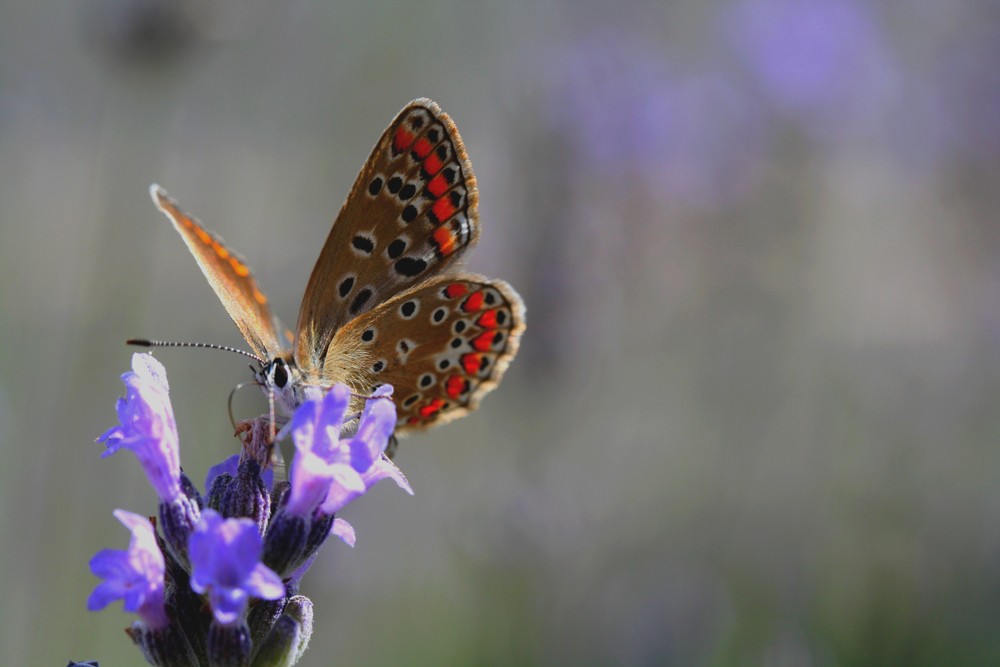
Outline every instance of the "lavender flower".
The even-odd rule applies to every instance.
[[[339,435],[350,398],[350,391],[345,385],[335,385],[322,399],[308,401],[297,410],[290,425],[291,434],[296,447],[296,456],[292,463],[291,478],[292,483],[287,509],[292,515],[305,517],[319,507],[322,514],[332,515],[384,478],[391,478],[403,489],[412,495],[412,490],[402,473],[383,453],[387,446],[396,421],[395,405],[391,402],[392,387],[384,384],[375,391],[363,411],[354,437],[340,439]]]
[[[384,454],[396,420],[395,405],[387,399],[392,395],[392,386],[382,385],[373,393],[373,398],[368,401],[362,414],[357,432],[353,438],[341,442],[341,446],[350,452],[352,466],[360,475],[364,487],[361,491],[342,485],[332,485],[326,499],[321,507],[321,511],[328,514],[334,514],[383,479],[391,479],[402,489],[412,496],[413,492],[406,478],[396,465]]]
[[[350,391],[344,384],[336,384],[321,398],[308,400],[296,410],[289,427],[296,450],[290,472],[292,484],[286,508],[291,515],[306,518],[325,500],[334,481],[363,492],[364,486],[360,476],[349,464],[349,452],[344,452],[340,449],[339,440],[344,418],[350,402]]]
[[[169,388],[164,367],[151,355],[136,353],[132,359],[132,370],[121,376],[126,386],[126,396],[117,400],[118,426],[113,427],[96,439],[108,447],[101,457],[107,457],[124,448],[133,452],[161,500],[168,503],[178,498],[181,494],[179,451],[178,437],[172,409],[169,399]]]
[[[154,629],[166,626],[169,621],[165,608],[164,589],[165,560],[157,545],[154,529],[148,518],[118,508],[114,513],[115,517],[132,532],[132,537],[127,551],[106,549],[99,552],[91,559],[90,566],[93,573],[105,580],[94,589],[86,604],[90,611],[100,610],[116,599],[123,599],[125,611],[137,613],[147,626]]]
[[[349,546],[353,548],[356,543],[356,535],[353,526],[348,522],[338,517],[335,519],[330,531],[330,535],[335,536]],[[412,494],[412,490],[408,491]]]
[[[234,478],[238,473],[241,456],[240,454],[234,454],[221,462],[211,467],[206,476],[204,487],[206,491],[210,491],[216,478],[226,473]],[[274,480],[274,473],[273,469],[269,468],[261,473],[261,478],[266,488],[270,490],[273,486]]]
[[[297,451],[289,469],[293,480],[272,484],[270,425],[265,418],[251,419],[242,439],[243,451],[211,469],[207,479],[207,505],[180,467],[179,446],[164,368],[148,354],[133,355],[132,371],[123,375],[127,395],[118,401],[119,424],[98,438],[107,446],[104,457],[124,448],[135,453],[160,499],[158,522],[120,510],[115,514],[133,533],[128,551],[103,550],[90,561],[93,572],[104,579],[89,598],[88,607],[94,611],[119,598],[142,619],[126,631],[150,663],[159,667],[189,667],[209,665],[275,665],[294,665],[308,646],[313,626],[312,601],[297,593],[302,575],[316,559],[320,547],[331,534],[354,546],[354,528],[332,514],[387,476],[412,493],[403,475],[383,454],[396,421],[390,386],[380,388],[362,411],[353,435],[341,437],[352,394],[346,386],[338,385],[325,395],[317,388],[307,390],[307,399],[285,431],[291,432]]]
[[[275,573],[260,562],[262,543],[255,523],[248,519],[223,519],[215,510],[207,509],[201,514],[201,521],[190,538],[189,553],[192,565],[191,586],[196,593],[207,593],[214,617],[221,624],[226,625],[240,621],[251,597],[272,600],[282,598],[285,589],[282,581]]]

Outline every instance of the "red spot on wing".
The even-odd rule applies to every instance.
[[[486,311],[477,319],[476,323],[481,327],[487,329],[493,329],[497,328],[497,309],[492,309],[487,311]]]
[[[439,222],[443,222],[450,218],[457,210],[455,206],[451,203],[450,199],[446,197],[443,197],[436,200],[432,207],[432,212]]]
[[[427,187],[428,192],[435,198],[439,198],[447,191],[449,184],[442,174],[438,174],[428,182]]]
[[[398,127],[393,140],[393,150],[397,154],[405,150],[413,143],[414,135],[403,126]]]
[[[421,161],[426,158],[433,148],[433,145],[424,137],[422,137],[413,144],[412,150]]]
[[[481,309],[483,304],[484,296],[483,291],[478,291],[469,296],[461,305],[462,310],[466,312],[475,312]]]
[[[421,419],[418,417],[414,416],[407,419],[406,422],[409,425],[415,425],[419,423],[420,423]]]
[[[456,400],[468,389],[469,384],[467,380],[461,376],[457,375],[451,375],[446,382],[446,392],[451,399]]]
[[[455,235],[451,230],[444,226],[440,226],[433,232],[432,237],[442,255],[446,256],[454,252],[456,245]]]
[[[462,366],[468,375],[475,375],[478,371],[481,365],[482,357],[481,355],[474,353],[469,353],[462,355],[461,360]]]
[[[489,351],[492,345],[495,334],[495,331],[487,331],[474,338],[471,342],[472,347],[476,350],[482,352]]]
[[[445,405],[445,401],[440,398],[435,398],[429,403],[421,407],[419,410],[420,415],[426,419],[434,415],[442,409]]]
[[[447,298],[452,299],[462,296],[468,292],[468,286],[462,283],[452,283],[446,287],[444,291]]]
[[[428,174],[432,176],[437,174],[444,167],[443,163],[436,153],[433,153],[426,158],[423,163],[423,168],[426,172]]]

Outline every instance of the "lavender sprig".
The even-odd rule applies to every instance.
[[[97,439],[106,445],[105,457],[123,449],[134,452],[159,499],[159,522],[119,509],[114,514],[133,534],[127,551],[103,550],[91,560],[91,569],[104,580],[88,599],[88,608],[96,611],[121,598],[126,609],[140,617],[127,631],[150,664],[165,667],[237,666],[271,667],[295,665],[306,649],[314,626],[312,601],[298,593],[299,582],[331,534],[354,546],[354,528],[335,514],[382,479],[391,478],[408,493],[413,493],[403,474],[384,454],[396,421],[391,385],[380,386],[356,419],[347,414],[352,394],[345,385],[335,385],[325,394],[313,389],[279,437],[290,435],[295,445],[289,482],[274,483],[268,460],[253,455],[270,450],[271,444],[262,440],[270,430],[255,421],[245,430],[244,452],[214,467],[207,478],[205,500],[181,470],[178,438],[164,367],[149,354],[135,354],[131,371],[122,376],[127,394],[117,402],[119,423]]]

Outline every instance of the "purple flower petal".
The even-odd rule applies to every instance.
[[[223,474],[228,474],[235,477],[237,473],[240,458],[240,454],[234,454],[221,462],[211,467],[208,471],[205,481],[204,488],[206,492],[210,491],[215,478]]]
[[[139,461],[147,477],[161,499],[166,502],[174,501],[181,493],[179,450],[178,436],[169,397],[165,368],[150,354],[133,354],[132,371],[121,375],[126,387],[126,396],[117,400],[116,409],[120,423],[105,432],[96,440],[105,444],[107,448],[102,457],[110,456],[122,448],[132,451]]]
[[[391,401],[392,385],[381,385],[374,393],[372,398],[367,401],[356,433],[348,445],[352,454],[351,465],[359,472],[367,471],[385,449],[394,430],[396,419],[395,404]]]
[[[214,510],[206,509],[189,542],[189,554],[192,566],[191,587],[197,593],[207,593],[214,617],[220,624],[229,624],[241,620],[251,597],[272,600],[282,598],[284,587],[279,576],[261,563],[262,542],[256,524],[248,519],[224,519]]]
[[[343,519],[338,517],[334,521],[331,529],[330,534],[340,539],[350,547],[354,547],[356,543],[356,535],[353,527],[350,523]]]
[[[93,573],[106,580],[97,586],[88,599],[87,608],[93,611],[101,609],[114,600],[123,599],[125,610],[139,614],[145,623],[152,628],[164,627],[168,622],[164,605],[164,580],[165,562],[156,542],[154,530],[149,520],[145,517],[119,509],[114,512],[116,518],[132,532],[132,537],[127,550],[102,550],[91,559],[90,566]]]
[[[292,483],[286,508],[289,513],[303,518],[309,516],[315,507],[319,505],[327,495],[332,477],[331,465],[309,450],[301,450],[296,453],[292,463],[291,473]]]
[[[344,385],[337,384],[321,400],[313,399],[306,401],[293,415],[290,431],[297,451],[290,470],[291,489],[286,509],[295,516],[308,517],[318,506],[323,514],[331,515],[362,494],[375,483],[387,477],[394,479],[400,487],[412,493],[403,475],[383,454],[394,429],[396,418],[395,404],[391,401],[392,385],[381,385],[367,401],[353,436],[341,439],[339,435],[350,400],[350,390]]]

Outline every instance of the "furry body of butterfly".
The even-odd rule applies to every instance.
[[[150,187],[151,197],[181,235],[213,289],[262,364],[255,377],[288,415],[302,403],[306,386],[328,387],[339,382],[348,385],[359,398],[385,382],[394,385],[399,434],[451,421],[476,408],[482,396],[495,388],[515,355],[525,326],[523,301],[508,283],[450,269],[479,238],[478,189],[465,149],[454,123],[434,102],[421,98],[406,105],[383,133],[358,176],[321,251],[306,288],[294,334],[274,314],[245,262],[216,236],[183,211],[157,184]]]

